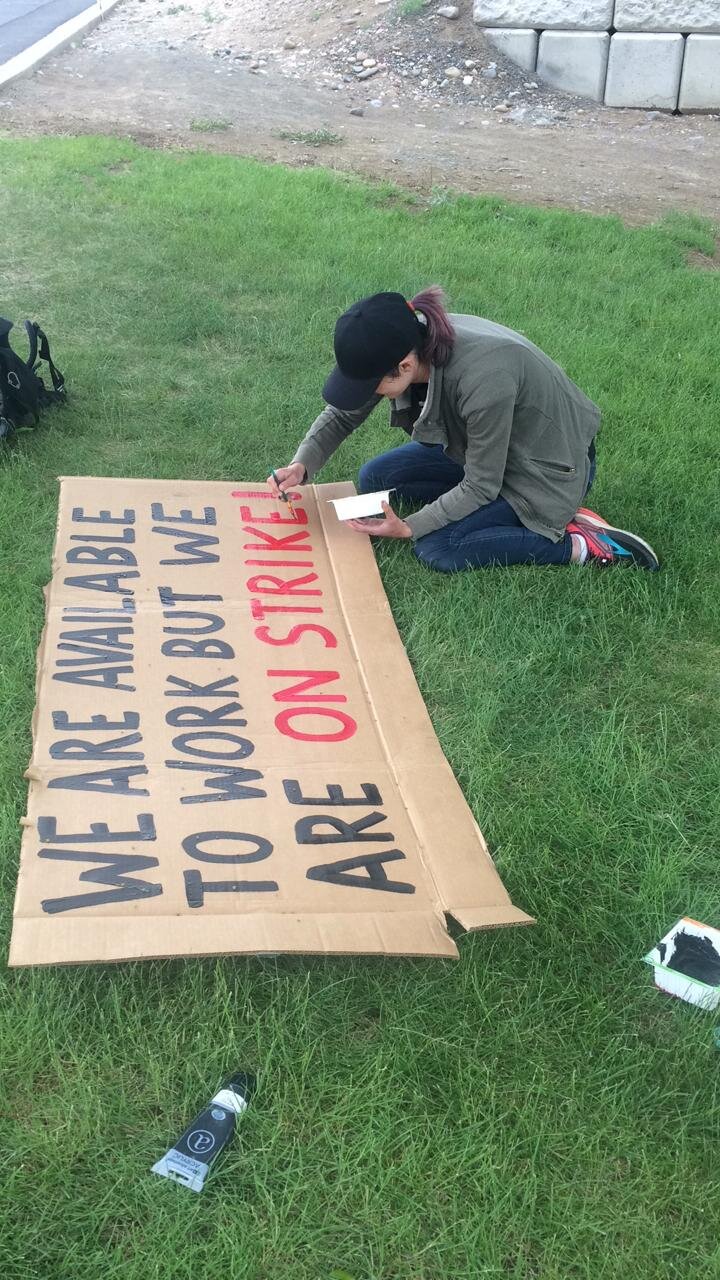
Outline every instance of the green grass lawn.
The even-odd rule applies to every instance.
[[[143,150],[123,140],[87,139],[0,143],[0,313],[43,321],[70,387],[70,403],[0,457],[2,926],[4,955],[11,921],[39,638],[61,474],[259,479],[286,461],[318,409],[336,315],[354,298],[385,287],[410,293],[435,280],[446,285],[453,310],[477,312],[521,330],[551,354],[605,411],[593,506],[650,539],[663,558],[663,572],[525,569],[438,576],[417,564],[405,542],[376,548],[386,590],[438,734],[515,902],[538,917],[537,927],[463,937],[460,962],[233,958],[1,973],[2,1099],[0,1274],[11,1280],[327,1280],[340,1271],[357,1280],[687,1280],[719,1274],[718,1052],[712,1048],[713,1017],[657,994],[640,957],[681,913],[719,924],[720,504],[719,273],[690,268],[688,250],[714,251],[709,227],[686,219],[629,231],[618,220],[520,207],[493,198],[422,201],[319,171],[292,172],[226,157]],[[225,1074],[242,1067],[259,1072],[259,1094],[206,1191],[197,1197],[147,1172]],[[320,477],[350,479],[365,456],[398,443],[381,408]]]

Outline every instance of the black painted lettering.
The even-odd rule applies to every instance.
[[[115,689],[128,692],[135,692],[135,685],[121,682],[119,678],[122,675],[133,675],[133,669],[132,664],[114,667],[107,667],[79,672],[54,672],[52,678],[57,681],[97,688],[101,687]]]
[[[121,580],[140,577],[139,571],[130,569],[114,573],[82,575],[67,577],[63,580],[64,585],[75,588],[105,592],[124,596],[133,594],[133,588],[121,584]]]
[[[272,854],[274,845],[266,838],[247,833],[220,831],[205,831],[188,836],[182,842],[183,849],[191,857],[202,862],[211,863],[251,863],[263,860]],[[249,852],[241,852],[237,850],[231,853],[210,852],[200,846],[206,843],[215,841],[238,843],[252,846]]]
[[[148,796],[149,792],[145,789],[130,786],[130,779],[137,776],[149,774],[146,765],[134,765],[132,766],[123,766],[87,773],[64,776],[50,779],[47,783],[48,789],[60,789],[78,791],[97,792],[103,794],[134,795]]]
[[[172,741],[173,747],[181,752],[204,759],[237,760],[245,759],[255,751],[255,745],[248,739],[232,733],[215,730],[202,731],[197,729],[176,736]],[[227,742],[233,743],[233,749],[223,749],[219,746],[210,748],[189,745],[199,741],[223,744]]]
[[[174,727],[192,726],[205,728],[212,727],[247,727],[247,720],[236,714],[242,710],[242,706],[237,702],[229,702],[217,707],[182,706],[173,708],[166,714],[165,719],[168,724]]]
[[[295,825],[296,840],[300,844],[321,844],[341,842],[371,841],[392,843],[395,838],[392,833],[382,832],[369,832],[365,830],[387,820],[386,815],[379,812],[374,812],[356,820],[348,822],[341,818],[329,815],[319,815],[302,817]],[[322,834],[317,832],[316,827],[330,827],[333,833]]]
[[[230,675],[216,680],[204,685],[200,684],[178,677],[169,675],[166,683],[178,685],[178,689],[165,689],[165,696],[172,697],[223,698],[236,691],[229,688],[233,685],[238,685],[237,677]]]
[[[415,887],[411,883],[389,880],[383,864],[406,859],[404,853],[397,849],[393,849],[343,860],[310,868],[307,872],[308,879],[344,886],[396,893],[415,894]],[[356,871],[364,871],[368,874],[351,874]]]
[[[85,666],[100,663],[114,664],[122,660],[122,655],[113,650],[107,650],[87,645],[82,645],[68,642],[64,642],[57,645],[58,651],[76,653],[83,656],[57,659],[57,666]]]
[[[120,640],[121,635],[133,636],[133,628],[129,625],[120,627],[107,625],[100,627],[93,627],[76,630],[61,632],[59,637],[60,641],[73,641],[86,645],[102,645],[121,651],[132,651],[132,640]]]
[[[174,607],[177,603],[220,602],[224,599],[221,595],[213,594],[178,593],[168,586],[159,586],[158,591],[160,600],[165,608],[169,608]]]
[[[141,898],[149,898],[161,895],[163,891],[161,884],[130,878],[129,874],[143,871],[159,866],[159,860],[149,855],[102,853],[89,850],[83,851],[46,848],[40,850],[38,856],[45,859],[80,862],[95,862],[103,865],[80,872],[78,880],[112,887],[97,892],[44,900],[41,904],[44,913],[55,914],[71,910],[108,904],[116,904]]]
[[[341,785],[337,784],[326,784],[327,795],[323,797],[308,797],[303,795],[300,784],[297,780],[285,779],[282,784],[287,800],[292,804],[313,807],[325,806],[382,805],[383,801],[379,789],[372,783],[361,783],[362,796],[346,796]]]
[[[111,720],[104,715],[91,715],[89,721],[71,721],[67,712],[63,711],[51,712],[53,729],[63,731],[103,731],[130,730],[139,729],[140,719],[139,713],[131,711],[124,711],[122,720]]]
[[[160,561],[161,565],[180,566],[193,564],[214,563],[218,562],[220,557],[217,553],[206,550],[207,547],[220,545],[218,536],[199,533],[189,534],[187,530],[160,527],[154,525],[151,532],[176,538],[175,551],[187,558],[168,558]]]
[[[182,795],[180,804],[190,804],[266,797],[267,793],[263,788],[248,785],[249,783],[263,780],[262,772],[237,766],[215,764],[211,765],[192,762],[166,760],[166,768],[187,770],[206,774],[203,784],[205,788],[219,794]]]
[[[184,877],[187,906],[194,908],[201,908],[204,904],[204,895],[208,893],[242,893],[277,892],[279,887],[276,881],[227,881],[209,882],[203,879],[201,873],[196,870],[185,870]]]
[[[37,819],[38,840],[44,844],[109,843],[113,842],[132,843],[142,841],[155,841],[157,837],[153,814],[137,814],[137,829],[133,831],[111,832],[107,824],[103,822],[90,822],[88,832],[59,834],[57,827],[57,818],[53,816],[42,816]]]
[[[94,544],[98,543],[109,544],[134,544],[136,536],[133,528],[124,528],[120,534],[111,534],[101,535],[94,532],[90,533],[76,534],[70,536],[70,541],[87,543],[90,539]]]
[[[103,761],[108,760],[144,760],[144,752],[123,749],[142,742],[142,735],[138,732],[121,737],[107,740],[101,743],[93,743],[86,739],[74,738],[60,740],[50,745],[50,758],[57,760]]]
[[[114,516],[108,511],[101,510],[98,514],[86,514],[83,508],[77,507],[72,510],[72,518],[73,522],[88,522],[106,524],[135,524],[135,511],[131,509],[126,509],[121,516]]]
[[[106,604],[99,606],[92,606],[88,605],[63,607],[63,620],[67,622],[92,624],[96,625],[102,622],[112,623],[117,619],[127,622],[127,615],[135,615],[137,606],[132,598],[125,598],[114,608]]]
[[[66,563],[71,564],[95,564],[108,565],[119,564],[137,566],[137,559],[134,553],[127,548],[119,547],[97,547],[87,546],[69,548],[66,553]]]
[[[166,611],[162,616],[167,620],[175,623],[178,618],[191,619],[197,624],[205,620],[206,625],[196,625],[183,627],[175,625],[163,627],[163,634],[180,635],[196,635],[211,634],[223,629],[226,624],[225,619],[216,614],[178,610],[174,612]]]
[[[151,503],[151,510],[152,520],[164,521],[198,525],[213,526],[217,524],[216,510],[212,507],[203,507],[203,516],[194,516],[189,509],[183,509],[177,514],[166,514],[162,503]]]
[[[161,650],[163,655],[169,657],[194,658],[208,658],[231,659],[235,657],[234,649],[225,641],[206,639],[193,640],[187,639],[171,639],[162,643]]]

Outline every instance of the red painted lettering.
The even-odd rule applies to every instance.
[[[247,559],[244,563],[250,566],[279,567],[305,567],[314,568],[314,561],[265,560],[255,559]]]
[[[353,736],[358,728],[356,722],[344,712],[334,708],[324,707],[287,707],[275,717],[275,725],[281,733],[296,740],[316,742],[322,741],[333,742],[345,740]],[[333,719],[341,726],[337,731],[325,733],[305,732],[295,727],[294,722],[300,716],[323,717]]]
[[[308,521],[307,511],[297,506],[294,511],[294,516],[284,517],[276,510],[265,516],[257,515],[251,512],[250,507],[240,506],[240,519],[243,524],[261,524],[270,523],[274,525],[307,525]]]
[[[288,687],[273,694],[274,701],[347,702],[346,696],[340,693],[318,693],[308,694],[308,690],[314,689],[319,685],[338,680],[340,676],[338,671],[276,670],[268,670],[266,674],[270,677],[276,678],[301,677],[300,683]]]
[[[304,552],[312,552],[312,546],[303,540],[309,539],[310,534],[308,529],[299,530],[293,533],[277,537],[271,533],[267,533],[251,526],[244,529],[245,533],[250,534],[262,540],[260,543],[244,544],[244,550],[251,550],[265,551],[274,550],[298,550]]]
[[[322,595],[321,589],[303,589],[303,585],[319,581],[318,576],[315,572],[300,577],[287,579],[272,575],[256,575],[247,580],[247,590],[261,594],[301,596],[317,596]],[[275,584],[264,587],[263,583]]]
[[[232,497],[238,498],[268,500],[277,501],[276,496],[267,489],[260,490],[250,490],[246,491],[238,490],[231,493]],[[302,500],[302,494],[298,492],[293,492],[288,494],[294,502]]]
[[[262,626],[255,629],[255,636],[264,643],[275,646],[295,645],[305,632],[314,632],[322,636],[325,648],[336,648],[338,643],[337,639],[331,631],[321,625],[312,623],[303,623],[293,626],[287,634],[281,637],[270,635],[270,627]]]
[[[267,605],[256,599],[250,601],[252,617],[258,621],[263,621],[268,613],[281,613],[285,614],[302,612],[303,613],[324,613],[322,606],[305,606]]]

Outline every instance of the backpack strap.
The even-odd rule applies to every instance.
[[[52,361],[48,340],[44,332],[36,322],[24,321],[30,345],[30,354],[27,363],[30,368],[34,370],[38,354],[38,338],[39,340],[39,358],[47,362],[55,392],[62,396],[64,389],[64,378]]]
[[[24,324],[28,339],[30,349],[30,353],[26,361],[28,367],[33,371],[37,360],[37,351],[38,345],[37,330],[37,326],[27,319]]]

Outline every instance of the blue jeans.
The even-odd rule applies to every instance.
[[[453,572],[469,568],[523,564],[562,565],[571,561],[572,538],[567,534],[557,543],[526,528],[506,500],[499,497],[465,517],[418,539],[414,544],[415,555],[424,563],[441,572]],[[363,465],[359,473],[358,490],[362,493],[394,488],[398,498],[412,502],[429,503],[456,486],[464,477],[464,468],[447,457],[440,445],[426,446],[411,440],[399,447],[378,456]],[[594,477],[594,455],[590,475],[590,485]]]

